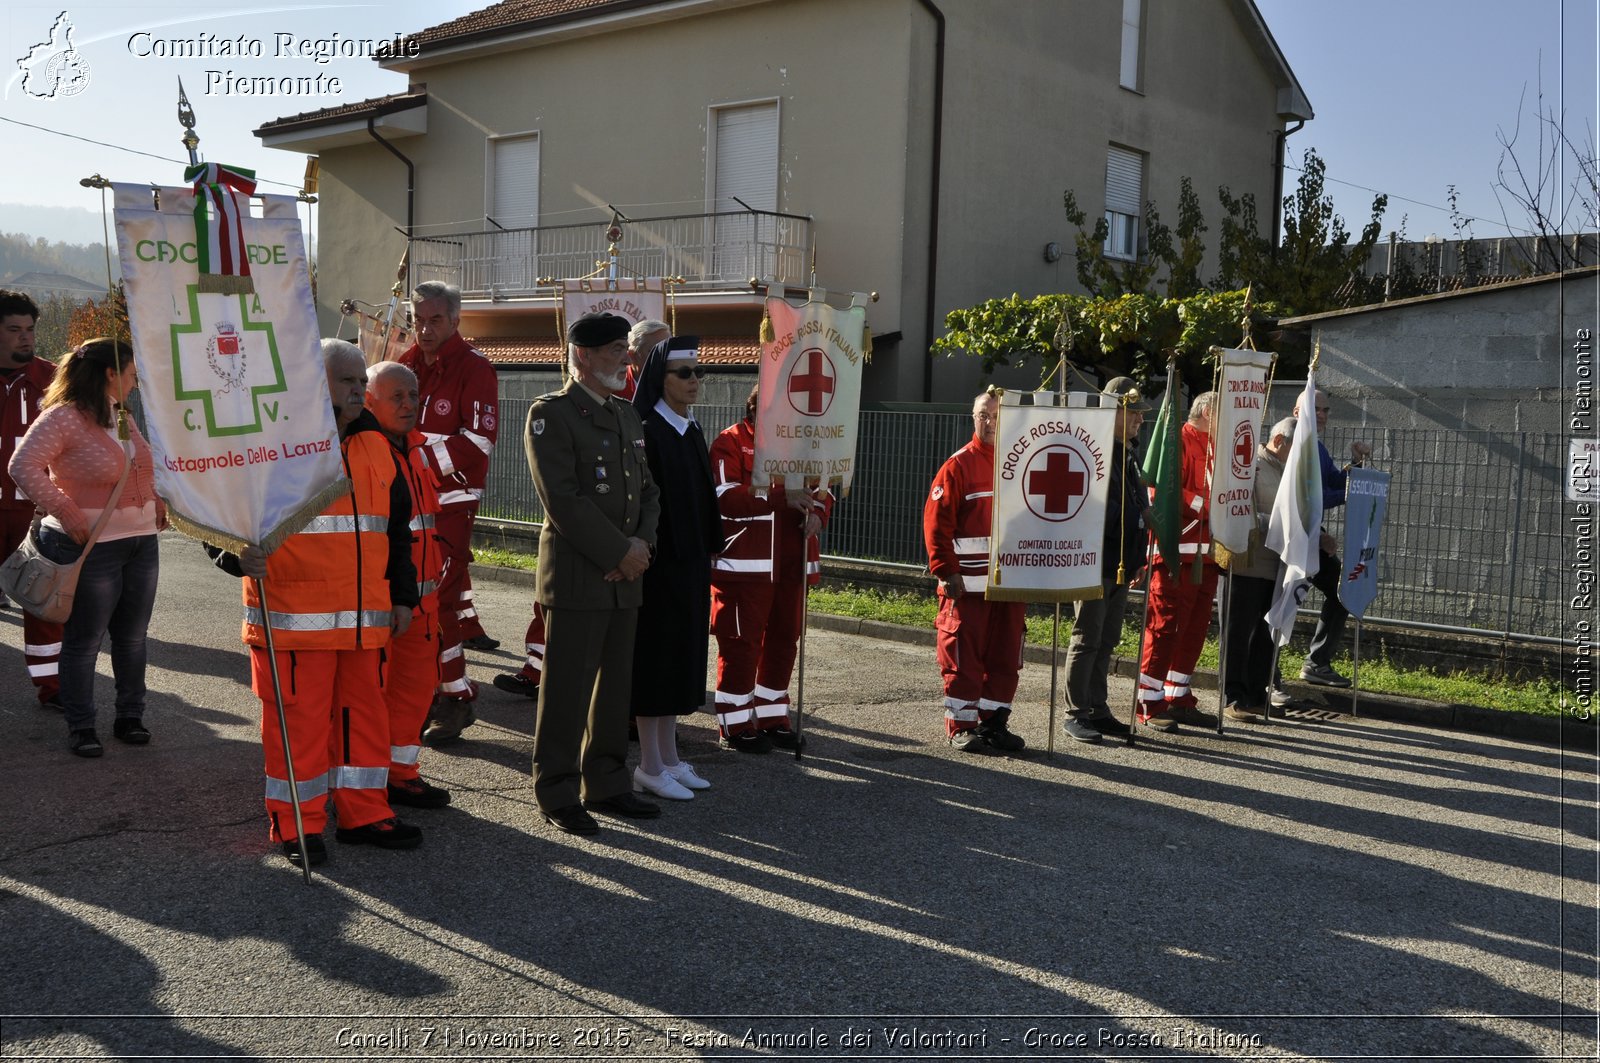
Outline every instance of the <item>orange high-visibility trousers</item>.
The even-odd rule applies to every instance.
[[[307,834],[320,834],[327,822],[327,798],[331,796],[342,828],[361,827],[393,816],[387,798],[389,714],[381,689],[382,651],[376,648],[349,650],[280,650],[275,654],[304,824]],[[294,839],[296,832],[278,715],[273,700],[269,657],[264,648],[251,647],[252,687],[263,703],[262,734],[266,781],[266,804],[273,841]]]
[[[383,693],[388,712],[389,782],[417,779],[421,744],[420,739],[439,681],[439,625],[434,615],[417,612],[404,635],[391,639],[385,651],[386,659],[383,671]]]

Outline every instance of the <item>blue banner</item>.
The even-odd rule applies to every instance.
[[[1391,474],[1365,468],[1352,468],[1348,474],[1346,494],[1346,520],[1340,598],[1346,609],[1359,619],[1377,595],[1381,532],[1386,513]]]

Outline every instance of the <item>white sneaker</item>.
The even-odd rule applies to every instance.
[[[711,783],[699,776],[691,764],[681,761],[674,765],[664,766],[663,774],[669,776],[685,787],[691,790],[702,790],[711,788]]]
[[[661,798],[675,800],[688,800],[693,798],[693,793],[665,771],[659,775],[651,775],[643,772],[639,767],[633,771],[633,789],[636,793],[649,792]]]

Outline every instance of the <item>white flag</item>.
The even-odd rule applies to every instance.
[[[1320,540],[1322,517],[1322,478],[1315,417],[1316,397],[1314,374],[1310,371],[1298,407],[1295,432],[1269,522],[1266,544],[1283,561],[1279,582],[1266,618],[1278,645],[1286,645],[1293,630],[1296,609],[1307,594],[1310,578],[1316,575],[1320,566]]]
[[[1255,524],[1253,501],[1256,450],[1266,403],[1268,374],[1272,353],[1249,350],[1225,350],[1222,357],[1221,377],[1213,417],[1215,428],[1215,459],[1210,482],[1210,527],[1212,538],[1235,554],[1247,550],[1249,535]]]

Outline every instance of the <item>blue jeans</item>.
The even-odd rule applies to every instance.
[[[112,666],[116,691],[116,717],[138,719],[144,714],[146,695],[147,628],[153,611],[159,567],[157,534],[98,543],[92,548],[81,571],[71,614],[65,625],[60,662],[60,700],[69,731],[95,727],[94,687],[97,661],[104,634],[110,633]],[[53,560],[70,563],[82,550],[65,535],[43,527],[40,540],[42,552]]]

